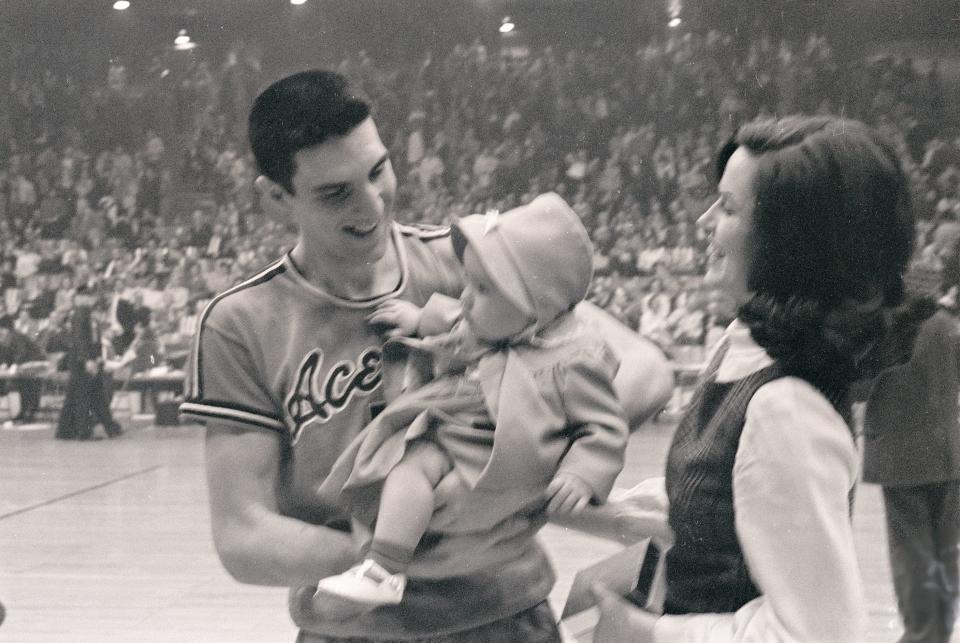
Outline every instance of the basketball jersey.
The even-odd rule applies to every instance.
[[[448,229],[393,224],[391,232],[400,268],[400,278],[393,291],[364,300],[345,300],[307,281],[287,255],[248,280],[214,298],[199,318],[188,370],[187,396],[180,408],[182,417],[202,423],[213,422],[278,432],[283,438],[279,499],[281,513],[316,524],[346,524],[347,517],[333,499],[318,497],[317,488],[341,453],[384,403],[381,381],[381,338],[365,319],[383,301],[398,297],[422,307],[436,291],[456,298],[462,288],[461,269],[453,253]]]

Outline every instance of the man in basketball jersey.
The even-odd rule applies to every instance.
[[[273,210],[299,225],[298,242],[289,253],[250,279],[215,298],[200,317],[191,360],[187,398],[180,413],[207,426],[206,451],[214,541],[224,566],[238,581],[294,587],[315,585],[316,579],[344,571],[359,556],[344,509],[316,492],[333,463],[383,402],[381,382],[381,338],[365,319],[384,299],[404,298],[422,307],[434,291],[457,297],[462,284],[446,228],[433,230],[398,225],[391,217],[397,179],[364,97],[339,74],[311,70],[286,77],[266,89],[257,99],[250,115],[250,142],[261,173],[255,185]],[[449,636],[450,640],[558,641],[559,635],[546,599],[555,578],[544,553],[525,532],[536,527],[521,520],[503,527],[483,546],[516,547],[511,564],[458,579],[416,584],[401,606],[381,609],[353,619],[339,620],[312,612],[311,590],[291,592],[291,614],[302,630],[301,641],[327,641],[347,637],[409,639]]]
[[[383,300],[400,297],[422,307],[435,291],[456,297],[463,286],[447,228],[408,227],[392,221],[396,180],[387,151],[372,120],[368,100],[339,73],[309,70],[282,79],[267,88],[256,100],[249,119],[249,139],[260,173],[255,183],[266,208],[297,223],[300,232],[294,249],[258,274],[213,299],[199,319],[188,374],[187,396],[180,414],[207,426],[206,456],[214,541],[224,567],[241,582],[292,587],[289,609],[304,642],[375,639],[449,641],[560,641],[555,619],[546,600],[555,579],[546,555],[530,535],[543,517],[508,519],[477,541],[477,547],[511,552],[506,564],[454,579],[410,582],[401,605],[381,608],[353,618],[315,612],[311,600],[317,579],[343,572],[360,556],[358,538],[352,537],[346,509],[317,491],[338,456],[384,404],[382,380],[384,330],[371,327],[367,318]],[[622,340],[619,360],[641,374],[619,379],[626,384],[629,416],[638,422],[658,411],[667,399],[661,381],[673,378],[661,356]],[[418,560],[443,560],[444,540],[427,536],[418,550]],[[416,578],[430,577],[429,568],[419,568]],[[604,318],[595,308],[584,314]],[[436,496],[444,501],[442,481]],[[614,335],[626,329],[605,328]]]

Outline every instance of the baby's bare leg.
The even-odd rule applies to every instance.
[[[387,476],[382,491],[380,505],[369,556],[392,573],[403,572],[408,566],[416,548],[431,519],[435,507],[434,488],[452,467],[448,457],[439,447],[429,441],[417,441],[410,446],[402,459]]]

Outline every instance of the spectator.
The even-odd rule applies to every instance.
[[[46,356],[38,345],[30,338],[14,329],[12,322],[9,317],[0,317],[0,370],[5,370],[29,362],[43,361]],[[0,393],[6,394],[8,386],[19,392],[20,406],[18,414],[13,418],[14,422],[32,422],[39,408],[42,388],[42,381],[21,379],[22,380],[14,380],[12,384],[3,383],[3,389]]]
[[[898,606],[905,630],[899,641],[949,642],[957,615],[958,583],[958,543],[960,539],[960,429],[957,400],[960,389],[960,335],[956,318],[940,310],[922,326],[909,363],[882,373],[875,382],[867,400],[864,424],[863,481],[882,485],[890,560]]]
[[[112,380],[105,370],[101,329],[103,312],[94,308],[96,297],[82,289],[75,298],[75,307],[71,314],[70,329],[70,343],[65,357],[69,374],[64,401],[57,424],[55,438],[65,440],[93,440],[95,424],[101,424],[109,438],[119,437],[123,432],[119,424],[113,419],[110,408],[110,400],[112,396]]]

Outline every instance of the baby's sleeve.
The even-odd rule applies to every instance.
[[[567,430],[571,445],[560,465],[558,473],[572,474],[586,482],[592,490],[594,502],[604,502],[612,489],[615,480],[624,465],[624,458],[629,432],[624,412],[613,387],[616,363],[608,349],[598,351],[583,351],[571,360],[557,367],[559,391],[567,421]]]

